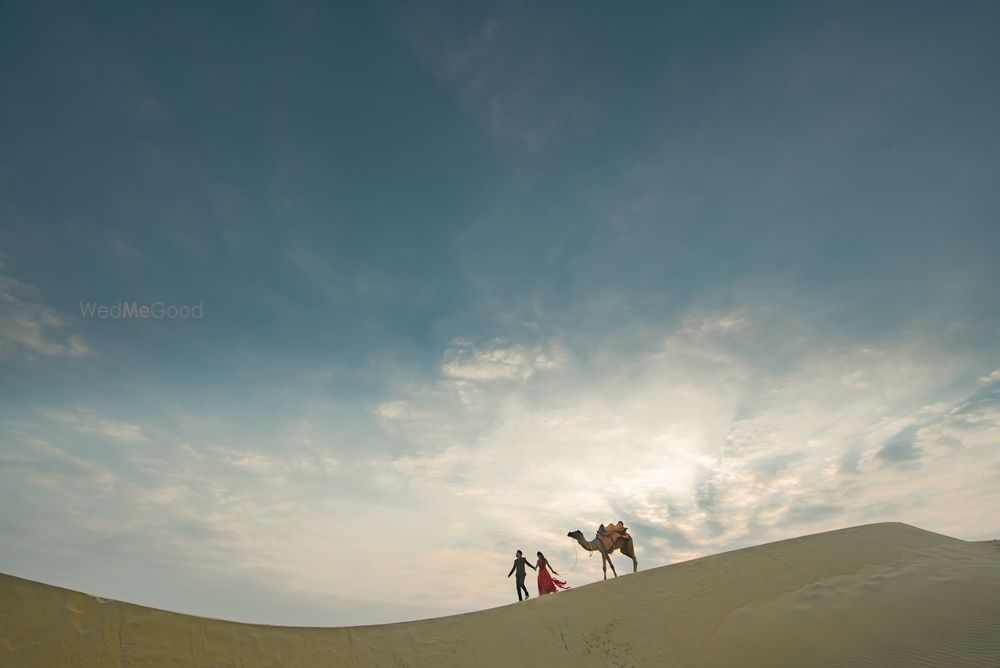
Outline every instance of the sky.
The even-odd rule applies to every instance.
[[[574,587],[601,579],[600,560],[576,548],[566,532],[621,519],[632,529],[641,570],[808,533],[895,520],[971,541],[1000,537],[1000,123],[1000,4],[886,2],[653,3],[3,2],[0,17],[0,571],[110,598],[206,616],[272,624],[353,625],[426,618],[512,603],[512,553],[542,551]],[[111,317],[122,303],[152,309],[145,317]]]

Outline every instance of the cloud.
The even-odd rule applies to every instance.
[[[588,12],[559,14],[522,3],[445,13],[416,3],[347,19],[371,55],[369,77],[346,76],[343,97],[310,87],[310,73],[340,52],[319,40],[330,12],[292,13],[268,42],[304,75],[290,78],[266,64],[248,117],[224,99],[189,123],[193,91],[147,85],[128,65],[136,59],[86,48],[85,71],[106,70],[105,87],[75,105],[9,127],[12,164],[62,196],[38,198],[35,186],[7,189],[4,242],[39,271],[147,292],[196,290],[220,304],[219,314],[195,329],[86,328],[66,306],[79,286],[43,283],[0,267],[0,359],[13,371],[0,420],[0,508],[3,565],[49,559],[49,573],[73,573],[81,563],[133,582],[224,580],[239,615],[253,592],[287,589],[294,601],[365,599],[394,610],[482,608],[511,598],[503,579],[457,578],[440,564],[464,560],[483,572],[505,572],[508,550],[526,538],[562,563],[575,557],[564,531],[621,518],[633,526],[643,568],[726,549],[856,523],[895,518],[961,537],[995,529],[1000,461],[997,277],[993,146],[996,91],[975,83],[987,75],[998,44],[977,13],[910,15],[902,32],[891,18],[841,12],[833,25],[809,12],[758,12],[759,24],[718,33],[718,17],[670,10],[666,20],[620,13],[611,29]],[[256,63],[203,49],[222,58],[203,66],[198,82],[238,93]],[[23,38],[56,57],[87,32],[75,21]],[[24,81],[51,69],[53,88],[79,89],[79,72],[25,59]],[[146,65],[188,66],[153,47],[141,55]],[[190,139],[203,126],[233,127],[196,147]],[[574,584],[601,576],[595,560],[582,559]],[[423,130],[413,142],[379,132],[381,126]],[[382,82],[405,93],[407,105],[386,105]],[[327,112],[343,98],[354,101],[331,129]],[[249,42],[232,53],[274,60]],[[80,359],[115,347],[101,368]],[[22,360],[44,362],[44,374],[24,373]],[[256,128],[275,141],[240,142]],[[947,49],[946,36],[963,38],[961,49]]]
[[[180,579],[193,582],[221,571],[257,584],[280,580],[289,592],[319,592],[343,598],[453,612],[503,603],[507,590],[452,580],[432,568],[442,554],[481,559],[480,567],[504,569],[508,549],[523,542],[522,526],[533,526],[532,544],[566,567],[580,557],[564,532],[622,518],[634,529],[642,568],[794,535],[883,519],[899,519],[954,534],[989,521],[979,509],[996,484],[998,426],[992,383],[977,383],[982,372],[966,374],[973,386],[965,396],[941,401],[939,387],[954,382],[953,357],[936,354],[917,339],[884,349],[873,345],[811,346],[807,329],[776,351],[771,326],[790,332],[792,326],[747,306],[737,315],[696,308],[665,330],[642,327],[605,340],[598,354],[583,355],[562,337],[454,339],[440,352],[440,366],[422,379],[405,374],[358,417],[332,402],[303,401],[301,415],[275,426],[241,426],[241,416],[188,408],[126,422],[81,406],[41,409],[46,421],[4,440],[3,503],[31,508],[41,496],[73,513],[51,515],[71,524],[76,538],[61,547],[78,559],[87,551],[117,564],[152,549]],[[117,448],[106,465],[57,442],[56,426],[101,436],[114,444],[148,443],[146,448]],[[893,442],[909,444],[936,467],[932,480],[885,459]],[[420,577],[399,570],[399,545],[417,544],[434,534],[436,547],[415,557]],[[351,575],[345,550],[362,538],[367,549],[365,583]],[[577,583],[600,577],[599,564],[581,559],[573,572]],[[934,500],[955,497],[967,508],[960,523]],[[24,526],[18,534],[41,539],[42,529]],[[968,479],[973,463],[983,479]]]
[[[726,313],[706,314],[690,314],[684,317],[679,333],[683,333],[694,336],[700,336],[715,333],[735,333],[748,327],[751,323],[743,313],[736,311]]]
[[[377,490],[361,491],[350,483],[354,477],[373,478],[377,472],[359,455],[353,461],[335,462],[318,438],[311,444],[299,440],[275,451],[268,447],[282,431],[248,439],[239,447],[176,443],[177,432],[169,440],[149,439],[156,447],[118,449],[113,460],[98,462],[91,451],[73,453],[74,439],[65,439],[70,445],[58,446],[33,434],[50,431],[50,424],[0,423],[0,504],[30,509],[17,518],[6,516],[0,524],[21,538],[4,555],[5,568],[28,553],[31,542],[44,541],[49,552],[81,566],[107,570],[109,563],[138,577],[151,569],[162,577],[170,576],[192,596],[180,609],[203,613],[213,608],[222,616],[275,623],[292,619],[257,605],[238,613],[224,607],[192,608],[193,584],[216,576],[234,577],[252,589],[269,589],[268,583],[279,582],[286,598],[327,596],[326,605],[313,605],[313,615],[322,612],[333,623],[358,622],[345,598],[360,602],[361,618],[370,623],[384,621],[388,608],[415,616],[446,613],[414,595],[360,582],[346,563],[344,547],[364,532],[370,549],[366,569],[387,580],[398,565],[391,547],[394,535],[343,526],[353,521],[373,527],[393,527],[401,513],[381,510],[386,501]],[[52,421],[86,431],[109,431],[91,412],[80,409],[45,410]],[[140,602],[163,602],[164,591],[151,598]],[[21,573],[31,573],[30,564],[23,562]],[[60,583],[73,584],[72,574]]]
[[[498,338],[479,347],[464,339],[454,339],[450,347],[445,351],[441,371],[444,376],[457,379],[485,382],[499,380],[528,379],[538,370],[557,368],[565,363],[565,352],[557,346],[551,346],[547,349],[540,346],[529,347],[518,344],[512,344],[503,338]]]
[[[562,34],[557,25],[522,14],[509,8],[500,14],[484,18],[472,29],[456,27],[448,21],[426,14],[408,16],[402,23],[405,36],[417,58],[438,81],[454,95],[459,106],[478,120],[495,144],[538,150],[559,136],[568,125],[578,125],[589,110],[589,101],[558,84],[566,80],[560,70],[566,63],[556,43]],[[551,94],[560,87],[560,96]]]
[[[472,451],[458,446],[454,446],[439,453],[429,456],[403,456],[392,460],[390,465],[391,469],[409,478],[415,478],[425,483],[429,480],[456,482],[463,482],[466,478],[462,474],[462,470],[472,463],[486,464],[494,458],[495,453],[486,450]]]
[[[1000,369],[997,369],[984,376],[979,379],[979,383],[984,385],[987,384],[991,384],[1000,381]]]
[[[79,335],[64,332],[68,327],[68,323],[53,310],[39,302],[40,296],[38,290],[5,274],[5,265],[0,261],[0,358],[8,358],[16,356],[77,357],[92,355],[92,351]]]
[[[59,488],[70,482],[74,484],[83,483],[93,489],[108,491],[115,486],[120,478],[106,468],[36,435],[18,437],[16,442],[10,439],[0,442],[0,457],[11,470],[30,469],[44,463],[45,476],[31,476],[32,480],[48,489]]]
[[[993,373],[979,381],[980,387],[966,399],[949,411],[947,416],[953,427],[973,430],[995,424],[998,409],[1000,409],[1000,377],[995,377],[996,372]]]
[[[39,410],[43,415],[51,420],[80,432],[99,435],[121,443],[140,443],[148,440],[141,427],[135,424],[103,417],[91,409],[80,407],[67,407],[61,408],[47,407]]]

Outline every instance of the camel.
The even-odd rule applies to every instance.
[[[596,538],[590,541],[585,540],[583,534],[579,529],[568,533],[568,536],[575,539],[581,546],[589,552],[598,551],[602,557],[602,565],[605,581],[607,577],[607,566],[610,565],[614,576],[617,577],[617,573],[610,558],[610,554],[617,550],[626,556],[630,557],[633,562],[633,573],[637,572],[637,561],[634,550],[634,544],[631,536],[618,536],[612,546],[611,550],[606,549],[602,541]]]

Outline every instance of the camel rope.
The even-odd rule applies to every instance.
[[[578,557],[580,546],[578,542],[574,540],[575,549],[574,554],[574,563],[570,570],[565,573],[572,573],[576,568],[578,561]],[[588,557],[592,556],[594,552],[590,551],[588,553]]]
[[[566,574],[572,573],[576,568],[578,559],[578,550],[579,546],[580,545],[576,544],[576,548],[578,548],[574,550],[574,563],[569,571],[566,571]]]

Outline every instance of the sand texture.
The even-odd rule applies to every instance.
[[[94,666],[416,666],[429,668],[506,666],[809,667],[1000,667],[1000,549],[991,542],[971,543],[896,523],[868,525],[777,542],[623,576],[528,602],[467,614],[415,622],[348,628],[305,628],[250,625],[188,616],[105,599],[5,575],[0,576],[0,666],[88,668]]]

